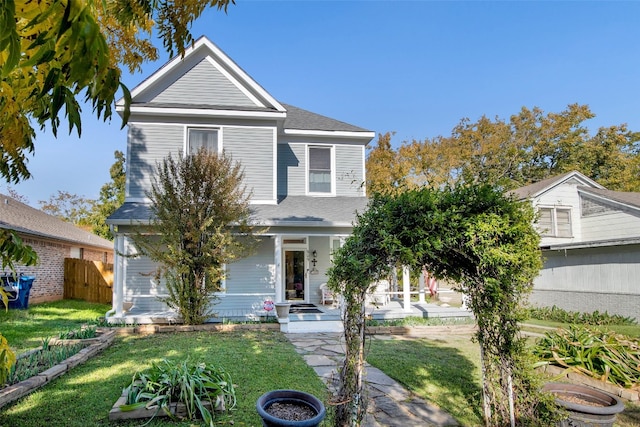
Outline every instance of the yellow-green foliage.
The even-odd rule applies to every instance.
[[[11,369],[16,361],[16,356],[9,346],[8,342],[0,333],[0,385],[4,384],[7,380]]]

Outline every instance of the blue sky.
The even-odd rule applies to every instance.
[[[559,112],[572,103],[588,104],[597,117],[586,123],[593,133],[598,127],[627,123],[632,130],[640,130],[640,2],[590,1],[501,1],[299,1],[239,0],[227,13],[208,11],[191,28],[195,36],[206,35],[278,100],[381,133],[395,131],[394,143],[449,134],[462,117],[476,120],[481,116],[508,118],[524,107],[538,106],[546,112]],[[121,130],[118,117],[106,124],[99,122],[87,111],[83,116],[83,133],[80,139],[62,134],[56,139],[48,132],[37,135],[35,156],[28,163],[34,179],[11,187],[26,197],[33,206],[61,190],[89,198],[98,198],[100,187],[108,181],[114,150],[126,151],[126,130]],[[159,61],[145,65],[142,73],[125,76],[125,82],[131,89],[168,60],[166,53]],[[6,184],[2,183],[0,190],[6,193]]]

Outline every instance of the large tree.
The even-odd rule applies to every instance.
[[[62,124],[61,118],[64,113],[70,133],[75,128],[80,135],[81,129],[80,107],[82,100],[90,104],[97,118],[107,120],[112,116],[114,99],[121,88],[128,102],[128,91],[121,81],[121,64],[133,71],[139,68],[143,61],[157,59],[157,51],[150,41],[152,31],[161,39],[165,48],[171,53],[183,53],[185,46],[194,41],[187,28],[208,6],[226,10],[234,0],[185,0],[175,1],[145,0],[13,0],[0,2],[0,141],[0,176],[13,183],[30,177],[26,156],[34,151],[35,125],[43,129],[48,124],[55,135]]]
[[[44,200],[38,201],[41,211],[78,226],[88,228],[89,226],[89,217],[90,213],[96,201],[65,191],[58,190],[57,194],[50,196],[49,200],[45,201]]]
[[[107,239],[113,239],[111,231],[106,223],[106,219],[124,203],[125,197],[126,172],[125,167],[125,155],[120,151],[114,151],[115,162],[110,168],[110,173],[111,181],[104,184],[101,188],[99,198],[94,204],[88,220],[92,227],[92,232],[101,236]]]
[[[158,264],[157,279],[163,279],[167,287],[169,296],[163,300],[171,307],[177,309],[185,324],[201,324],[212,315],[210,306],[216,302],[215,292],[219,291],[225,273],[224,265],[248,254],[255,239],[249,224],[249,195],[242,183],[244,175],[240,165],[224,154],[210,153],[203,148],[196,154],[188,155],[178,159],[168,156],[159,166],[150,191],[147,195],[151,201],[152,220],[150,225],[141,232],[131,236],[134,243],[140,254],[145,255]]]
[[[506,120],[497,117],[493,120],[484,116],[474,122],[464,118],[453,129],[450,136],[439,136],[419,141],[404,142],[395,150],[389,145],[388,134],[380,136],[378,144],[369,154],[367,162],[367,186],[369,191],[386,191],[399,188],[418,188],[425,185],[436,188],[460,182],[471,183],[475,182],[496,184],[505,189],[513,189],[561,173],[577,170],[597,180],[610,189],[624,191],[640,191],[640,133],[629,131],[625,125],[599,128],[592,136],[584,122],[594,117],[588,106],[573,104],[558,113],[545,113],[539,108],[524,108]]]

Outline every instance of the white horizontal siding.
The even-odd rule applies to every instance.
[[[138,198],[144,198],[146,191],[150,191],[152,179],[156,172],[157,166],[164,158],[171,153],[174,157],[182,151],[184,142],[184,125],[133,124],[129,124],[129,137],[127,165],[127,197]]]
[[[232,82],[207,60],[204,59],[185,73],[151,101],[155,103],[174,103],[194,105],[227,106],[233,106],[256,107],[255,103],[251,100]]]
[[[274,187],[274,160],[275,128],[265,127],[261,128],[251,127],[224,127],[223,132],[223,147],[226,153],[231,155],[234,161],[238,161],[243,165],[245,176],[245,183],[252,192],[252,198],[256,200],[275,200]]]
[[[335,157],[336,159],[336,196],[363,196],[364,192],[363,181],[364,181],[363,160],[363,150],[361,146],[338,145],[335,147],[336,153]]]
[[[594,216],[586,217],[582,217],[582,236],[584,241],[624,238],[640,236],[640,216],[621,211],[617,211]]]
[[[544,266],[539,276],[534,283],[535,289],[581,292],[595,292],[633,294],[640,295],[640,288],[637,283],[640,276],[640,245],[626,245],[624,246],[554,251],[544,251]]]

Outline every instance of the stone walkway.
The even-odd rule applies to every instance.
[[[367,364],[365,377],[369,399],[368,412],[363,424],[364,427],[372,427],[387,426],[391,427],[434,426],[458,426],[457,421],[447,413],[435,406],[413,395],[392,379],[378,369]],[[306,361],[323,380],[332,393],[336,392],[338,380],[337,368],[341,366],[344,359],[343,337],[341,333],[291,333],[286,335]],[[389,336],[376,336],[372,339],[393,339]]]

